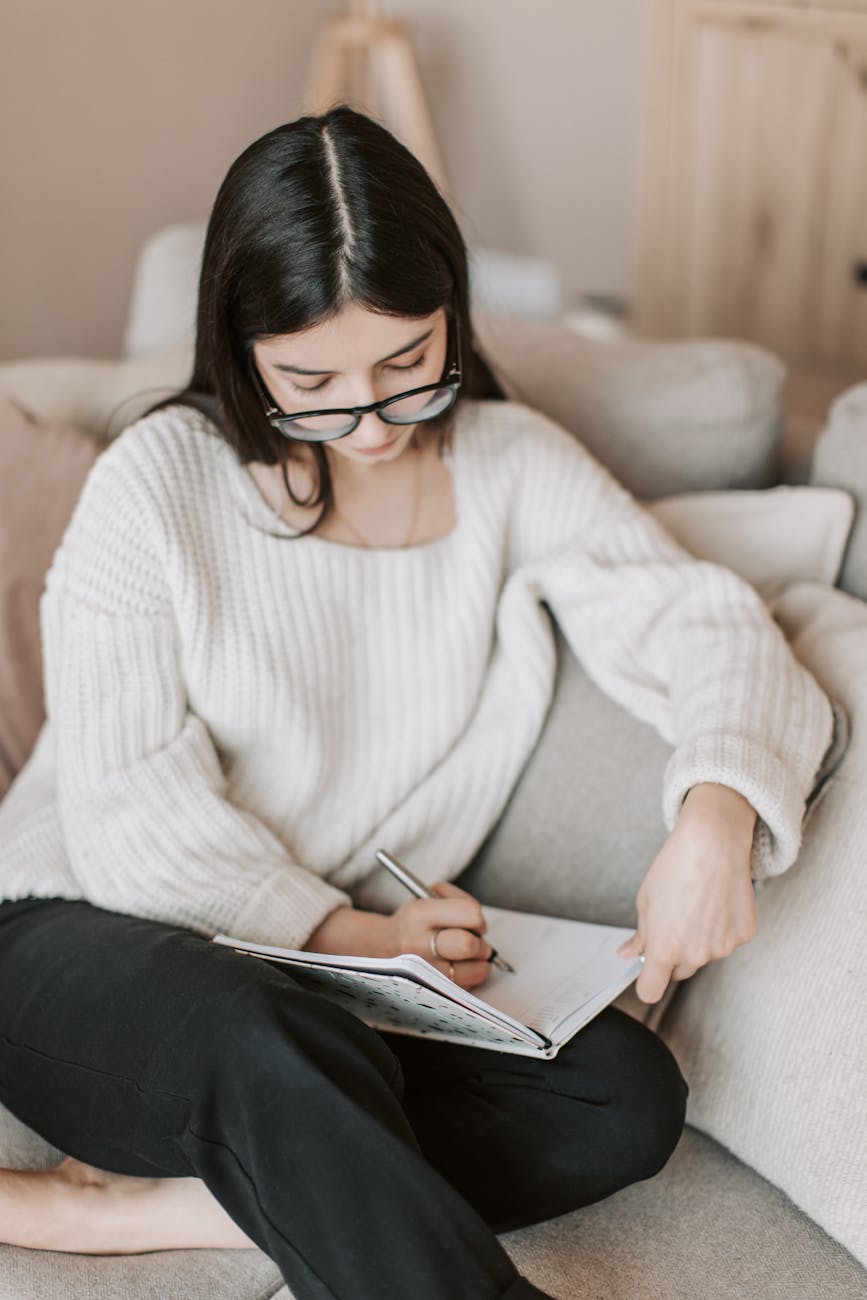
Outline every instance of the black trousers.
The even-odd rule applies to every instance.
[[[0,1102],[63,1152],[106,1170],[137,1175],[198,1177],[246,1234],[273,1260],[298,1300],[522,1300],[543,1294],[521,1277],[495,1235],[591,1203],[662,1169],[683,1131],[687,1087],[673,1057],[658,1037],[619,1010],[607,1009],[549,1061],[377,1032],[316,994],[301,989],[284,971],[182,929],[106,911],[82,902],[31,899],[0,905]]]

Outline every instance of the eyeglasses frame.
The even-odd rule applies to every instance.
[[[406,398],[445,388],[452,389],[452,402],[435,416],[427,417],[428,420],[438,418],[453,407],[463,380],[461,363],[460,330],[449,316],[447,324],[447,362],[445,375],[437,382],[404,391],[362,407],[317,409],[287,414],[276,404],[259,372],[251,351],[250,360],[253,379],[265,404],[265,415],[271,425],[284,437],[310,443],[335,441],[348,436],[355,431],[364,415],[375,412],[384,422],[392,427],[406,427],[414,421],[389,421],[382,413],[388,406]],[[326,437],[307,438],[294,432],[290,433],[281,427],[281,423],[324,415],[345,415],[354,417],[354,422],[349,430]],[[452,334],[455,341],[455,360],[448,368],[448,352]],[[427,422],[423,417],[418,423]]]

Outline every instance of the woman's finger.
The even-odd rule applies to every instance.
[[[491,974],[491,967],[488,961],[464,961],[452,964],[454,973],[451,977],[460,987],[469,990],[482,984]]]
[[[460,928],[443,928],[436,931],[435,945],[437,953],[443,959],[453,962],[479,960],[487,961],[492,953],[491,945],[471,931]]]
[[[641,1001],[648,1003],[656,1003],[661,999],[672,976],[673,965],[667,961],[662,961],[646,953],[644,963],[635,986],[637,995]]]
[[[644,943],[641,935],[640,930],[636,930],[631,937],[624,941],[618,948],[616,953],[625,957],[636,957],[642,955],[644,951]]]
[[[469,895],[462,894],[458,896],[440,897],[429,899],[413,899],[404,904],[401,909],[406,915],[414,918],[414,923],[421,922],[424,927],[432,929],[459,928],[480,933],[484,931],[487,925],[480,903]]]
[[[482,933],[487,927],[487,922],[481,909],[481,904],[468,892],[448,881],[436,882],[429,887],[441,898],[456,898],[469,900],[479,908],[480,924],[474,928]]]

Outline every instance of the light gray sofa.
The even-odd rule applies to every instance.
[[[826,529],[822,565],[786,571],[797,540],[793,533],[777,539],[783,572],[763,590],[796,651],[837,704],[838,732],[806,819],[802,854],[787,874],[757,886],[758,932],[753,942],[674,989],[664,1006],[648,1010],[627,993],[619,1004],[654,1024],[676,1053],[691,1086],[687,1130],[662,1173],[586,1209],[502,1238],[526,1276],[564,1300],[839,1300],[867,1297],[867,1233],[864,867],[867,822],[867,389],[865,385],[837,407],[816,456],[817,480],[844,489],[861,506],[845,560],[847,592],[833,586],[840,555],[828,565]],[[772,519],[780,501],[805,512],[810,502],[776,492],[782,365],[751,345],[716,341],[670,344],[589,342],[564,329],[489,319],[479,322],[487,351],[521,396],[567,425],[642,498],[715,490],[743,503],[749,515]],[[547,725],[507,808],[461,881],[490,902],[632,926],[635,890],[664,836],[658,797],[669,749],[655,733],[608,700],[577,666],[557,632],[558,681]],[[128,1257],[98,1257],[0,1248],[0,1300],[290,1300],[273,1264],[256,1251],[178,1251]],[[189,349],[180,348],[110,362],[34,360],[0,365],[0,388],[41,419],[66,419],[104,438],[188,372]],[[6,1112],[0,1115],[0,1166],[45,1168],[62,1156]],[[753,548],[758,566],[775,564],[763,548]]]

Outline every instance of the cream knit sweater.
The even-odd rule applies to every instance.
[[[664,822],[671,829],[686,791],[697,782],[717,782],[738,789],[759,812],[752,866],[757,877],[783,871],[796,858],[806,795],[831,737],[832,713],[824,693],[794,658],[756,593],[726,569],[692,560],[575,440],[546,418],[516,403],[466,402],[459,408],[448,465],[454,484],[457,526],[440,540],[405,548],[366,549],[312,537],[289,541],[291,527],[276,520],[251,476],[203,415],[177,405],[128,427],[96,461],[50,568],[40,607],[47,718],[32,757],[0,807],[0,897],[61,896],[214,934],[219,931],[299,947],[332,908],[353,900],[376,906],[379,888],[374,849],[385,846],[427,879],[456,877],[494,825],[540,733],[552,693],[556,652],[544,600],[585,668],[603,689],[673,744],[661,794]]]

